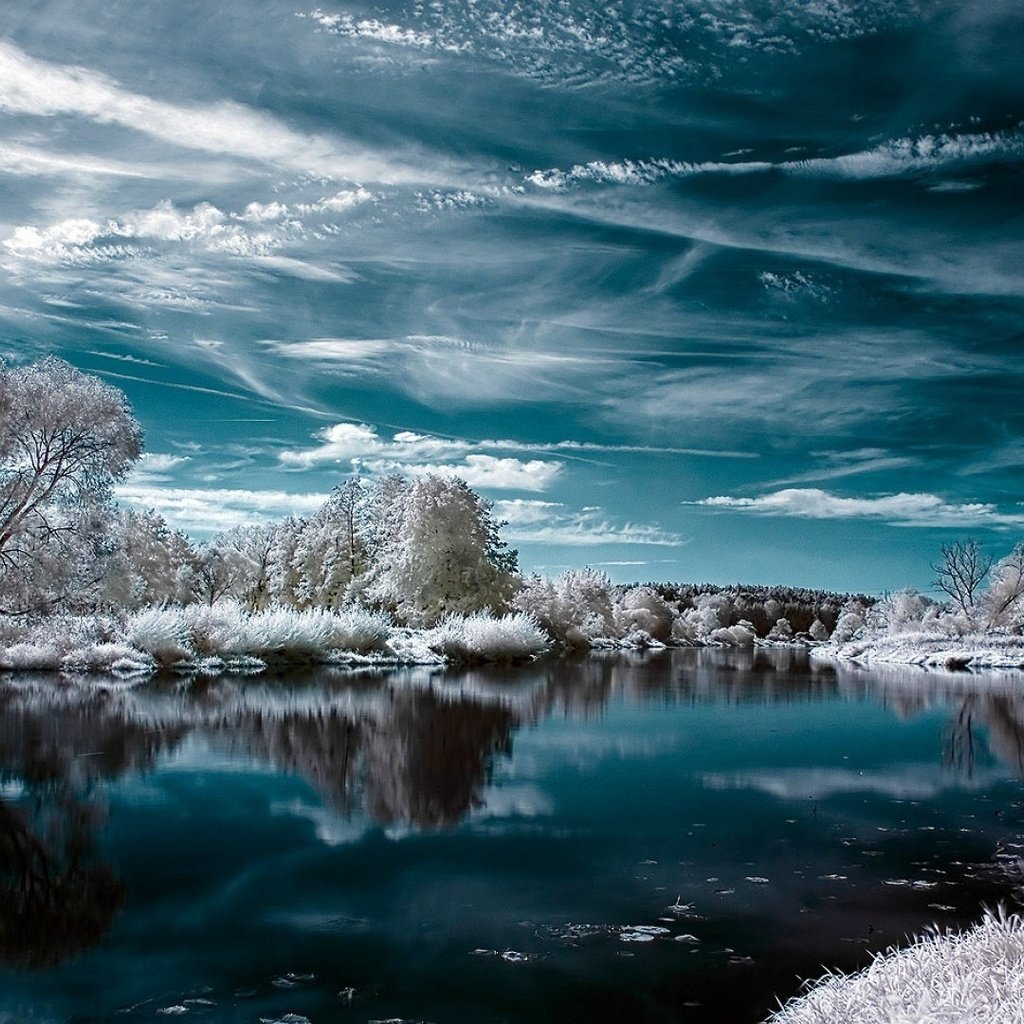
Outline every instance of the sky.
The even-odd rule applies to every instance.
[[[1024,215],[1024,9],[1006,0],[447,0],[374,3],[286,0],[6,0],[0,18],[0,358],[17,365],[53,353],[125,390],[145,431],[147,456],[118,494],[200,539],[234,524],[309,512],[350,473],[455,473],[491,500],[528,572],[592,564],[615,579],[778,583],[874,593],[907,585],[929,590],[940,544],[969,535],[999,556],[1024,535]]]

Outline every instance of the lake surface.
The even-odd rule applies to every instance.
[[[1015,906],[1014,880],[999,868],[1024,852],[1024,677],[842,669],[810,663],[800,651],[611,653],[517,668],[459,672],[418,669],[358,674],[330,671],[197,682],[165,680],[130,689],[112,680],[73,685],[27,675],[0,679],[0,1022],[199,1021],[427,1021],[439,1024],[534,1021],[757,1022],[824,965],[850,968],[932,922],[966,926],[1000,900]]]

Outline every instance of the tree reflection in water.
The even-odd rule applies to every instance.
[[[339,815],[362,813],[379,825],[432,829],[453,827],[482,803],[495,759],[510,755],[516,729],[552,716],[588,719],[601,716],[612,699],[685,703],[769,703],[869,697],[903,718],[938,705],[956,708],[947,738],[947,762],[969,773],[977,755],[976,729],[983,725],[991,753],[1016,774],[1024,777],[1024,699],[1020,677],[851,668],[814,663],[800,650],[768,650],[600,653],[576,660],[546,661],[515,669],[489,668],[459,672],[425,668],[364,675],[324,670],[293,677],[202,681],[161,680],[129,689],[62,684],[45,677],[0,683],[0,959],[31,968],[53,966],[100,941],[126,898],[110,866],[97,862],[94,837],[106,818],[100,782],[151,768],[189,736],[227,753],[255,758],[306,780]]]
[[[154,731],[109,713],[102,691],[68,709],[25,706],[16,691],[0,691],[0,775],[4,783],[4,799],[0,801],[0,959],[15,966],[31,968],[52,967],[99,942],[124,902],[124,888],[107,864],[95,863],[94,834],[105,818],[104,809],[96,794],[96,780],[117,777],[130,769],[148,766],[183,734],[182,730]]]

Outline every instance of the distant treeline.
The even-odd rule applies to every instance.
[[[840,593],[808,588],[738,584],[724,585],[706,583],[649,583],[643,585],[657,592],[667,603],[677,605],[680,612],[708,605],[708,598],[714,598],[721,627],[732,627],[744,621],[750,623],[759,638],[767,637],[780,619],[787,619],[794,634],[810,633],[815,620],[820,621],[829,634],[833,632],[840,615],[859,606],[865,611],[873,606],[876,599],[862,594]]]

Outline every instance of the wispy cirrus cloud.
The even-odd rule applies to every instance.
[[[901,493],[877,496],[843,497],[818,488],[787,488],[757,497],[716,496],[684,503],[713,509],[739,511],[762,515],[827,520],[845,520],[856,519],[883,520],[891,525],[968,528],[989,527],[1002,528],[1024,526],[1024,512],[1005,513],[991,503],[951,503],[936,495],[928,493]]]
[[[423,159],[396,159],[368,150],[348,140],[295,130],[271,115],[229,100],[205,105],[178,105],[131,91],[101,72],[82,66],[58,63],[36,58],[8,41],[0,41],[0,110],[13,114],[47,117],[81,117],[101,125],[115,125],[185,149],[353,181],[398,181],[431,182],[439,179],[428,168],[437,165]]]

